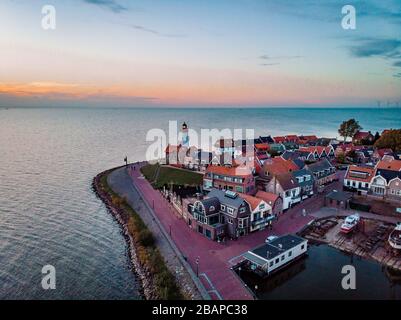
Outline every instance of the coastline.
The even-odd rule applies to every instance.
[[[144,267],[140,264],[135,243],[133,238],[128,229],[128,213],[114,205],[110,194],[103,190],[101,184],[101,180],[104,176],[106,180],[109,173],[120,167],[106,170],[100,173],[93,178],[92,184],[92,188],[97,197],[104,203],[109,212],[118,223],[121,228],[124,237],[127,244],[127,249],[132,271],[136,275],[139,285],[138,292],[141,298],[148,300],[156,298],[156,294],[150,277],[147,277],[147,272]]]

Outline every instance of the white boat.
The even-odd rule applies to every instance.
[[[360,217],[359,214],[354,214],[347,217],[346,217],[344,222],[341,226],[341,232],[347,234],[353,231],[360,221]]]
[[[401,248],[401,222],[398,222],[394,230],[390,233],[388,241],[392,248],[400,250]]]

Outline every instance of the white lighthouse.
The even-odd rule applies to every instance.
[[[182,125],[181,129],[182,139],[181,145],[184,147],[189,147],[189,142],[188,127],[186,123],[184,122]]]

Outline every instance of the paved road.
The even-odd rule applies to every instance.
[[[160,220],[165,230],[171,231],[171,237],[178,248],[187,258],[196,274],[196,260],[199,259],[198,272],[203,283],[210,292],[212,298],[235,299],[252,299],[253,297],[232,272],[230,269],[231,263],[235,258],[248,250],[257,246],[263,243],[267,236],[272,235],[280,235],[290,233],[294,233],[298,231],[309,222],[315,218],[309,214],[320,209],[323,203],[323,199],[324,195],[316,195],[312,198],[306,200],[284,213],[274,225],[272,230],[265,230],[250,234],[235,241],[229,241],[224,244],[220,244],[209,240],[197,233],[191,230],[182,219],[178,218],[176,212],[162,196],[158,191],[154,190],[147,180],[142,177],[139,168],[138,164],[135,170],[130,171],[133,183],[140,189],[146,202],[152,207],[154,203],[154,212]],[[326,188],[326,193],[341,186],[341,181],[332,184]],[[308,214],[306,217],[301,214],[304,208]]]
[[[196,276],[187,271],[184,265],[177,255],[178,251],[175,251],[173,247],[169,242],[165,235],[160,228],[160,225],[151,213],[151,208],[149,208],[143,200],[138,191],[132,184],[132,180],[127,172],[127,169],[123,167],[112,172],[108,177],[108,184],[113,190],[121,196],[126,198],[130,206],[137,212],[154,235],[157,244],[169,268],[177,277],[180,283],[183,283],[188,292],[192,293],[194,299],[205,299],[210,298],[205,289],[199,288],[196,287],[193,280]],[[198,286],[202,287],[201,282]]]

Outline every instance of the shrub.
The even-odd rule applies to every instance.
[[[142,229],[138,234],[138,242],[145,247],[153,247],[155,242],[152,232],[147,229]]]

